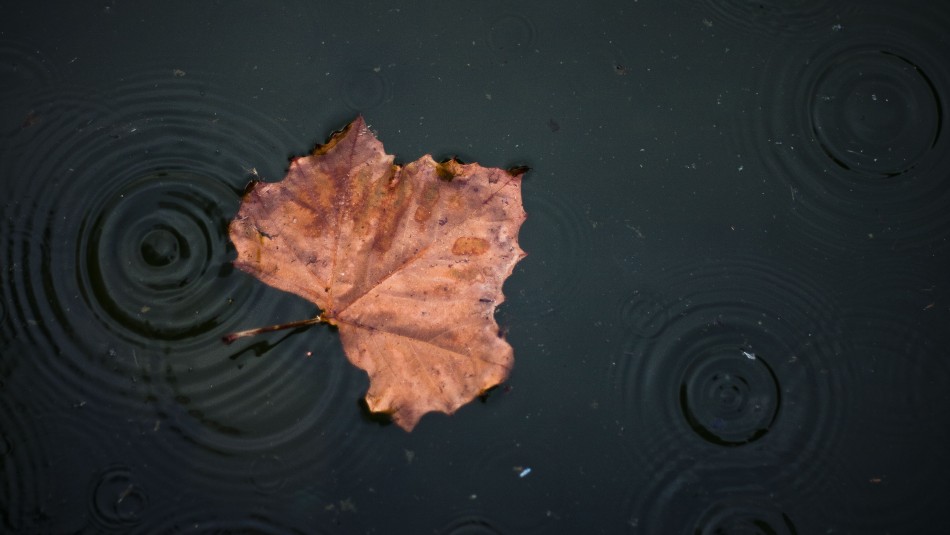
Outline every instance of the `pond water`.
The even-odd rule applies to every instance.
[[[800,533],[936,533],[945,524],[941,508],[950,497],[950,277],[950,41],[950,6],[929,2],[740,1],[687,0],[587,3],[370,3],[342,6],[283,0],[270,2],[163,3],[160,10],[114,2],[4,6],[0,28],[0,519],[3,531],[24,533]],[[236,270],[227,228],[249,180],[280,181],[292,157],[304,155],[360,113],[400,163],[428,154],[498,167],[527,166],[520,245],[528,254],[508,281],[496,317],[515,353],[514,371],[502,386],[452,415],[429,414],[410,434],[369,414],[361,400],[369,385],[365,373],[346,362],[337,331],[324,325],[221,343],[233,331],[313,317],[317,307]]]

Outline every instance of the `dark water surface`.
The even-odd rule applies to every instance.
[[[288,0],[265,2],[169,2],[147,7],[122,2],[4,3],[0,16],[0,531],[28,533],[611,533],[678,534],[942,533],[950,487],[950,111],[950,3],[694,0],[566,4],[506,2],[325,3]],[[497,317],[515,350],[516,366],[506,385],[450,417],[428,414],[411,434],[369,418],[359,402],[367,388],[366,375],[346,362],[337,333],[323,326],[221,344],[228,332],[314,316],[316,307],[234,270],[227,228],[249,179],[282,179],[290,157],[302,155],[361,112],[392,154],[405,163],[426,153],[503,167],[528,164],[521,245],[529,254],[508,281]]]

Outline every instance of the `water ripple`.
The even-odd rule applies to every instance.
[[[141,482],[136,478],[128,467],[123,465],[113,465],[103,470],[93,481],[93,488],[88,492],[90,509],[93,517],[99,525],[105,529],[114,530],[126,530],[142,521],[143,515],[148,508],[148,495]]]
[[[522,57],[531,52],[537,32],[534,25],[530,19],[520,14],[514,13],[508,13],[492,21],[488,27],[488,34],[485,41],[491,52],[502,65]]]
[[[456,519],[452,520],[439,530],[439,533],[446,535],[499,535],[504,533],[494,525],[490,519],[478,513],[468,513],[459,515]]]
[[[728,336],[714,335],[692,340],[683,350],[697,356],[684,372],[680,387],[680,403],[683,414],[693,431],[711,443],[729,446],[747,444],[760,439],[771,429],[781,405],[781,397],[774,371],[764,359],[745,349],[740,349],[738,355]]]
[[[855,43],[848,48],[833,50],[828,57],[816,58],[823,69],[813,82],[809,120],[815,140],[825,155],[841,169],[872,178],[888,178],[904,174],[915,168],[936,143],[941,132],[940,100],[926,72],[907,57],[888,50],[879,50],[877,45]]]
[[[68,406],[56,408],[51,407],[31,414],[30,424],[35,430],[35,440],[28,441],[18,436],[18,443],[30,450],[29,455],[37,457],[31,475],[33,479],[25,483],[27,492],[20,496],[21,502],[19,533],[81,533],[88,523],[86,502],[75,498],[89,496],[91,482],[97,479],[96,473],[114,453],[115,442],[102,442],[101,437],[106,436],[107,428],[84,406]]]
[[[544,191],[525,192],[525,210],[528,214],[528,219],[520,235],[522,246],[529,252],[517,269],[532,272],[532,285],[540,289],[536,294],[519,296],[518,302],[531,310],[519,312],[536,318],[559,311],[577,300],[584,268],[588,265],[590,254],[590,222],[586,221],[573,205],[561,198],[552,196]],[[543,234],[543,239],[535,238],[535,233]]]
[[[0,43],[0,84],[0,95],[5,99],[14,95],[30,93],[41,87],[46,86],[60,79],[60,74],[53,64],[39,46],[29,42],[7,39],[3,39]]]
[[[707,24],[714,28],[719,24],[744,34],[787,35],[794,35],[796,39],[806,39],[824,31],[830,31],[840,20],[843,15],[842,10],[850,9],[832,0],[799,0],[790,2],[786,0],[761,0],[754,2],[743,0],[690,0],[689,4],[697,4],[703,15],[708,15]]]
[[[27,444],[39,444],[38,431],[28,407],[16,401],[14,397],[8,394],[8,389],[4,387],[0,400],[0,412],[3,416],[0,420],[0,501],[3,505],[3,513],[0,525],[8,532],[21,532],[28,524],[27,514],[30,508],[40,501],[41,490],[36,483],[43,480],[46,473],[42,451],[36,447],[26,447]]]
[[[772,175],[786,182],[795,222],[787,228],[791,238],[822,254],[872,247],[900,249],[950,246],[950,189],[943,170],[950,166],[950,139],[945,130],[950,92],[950,67],[945,60],[950,48],[942,37],[949,20],[919,14],[912,16],[895,7],[894,11],[852,15],[843,28],[808,46],[776,47],[756,83],[760,113],[739,115],[754,124],[738,124],[735,131],[747,136],[740,151],[763,155]]]
[[[180,440],[200,446],[207,456],[195,473],[217,484],[226,485],[250,479],[262,493],[267,494],[286,485],[304,485],[303,475],[321,472],[359,473],[375,444],[371,435],[376,426],[362,425],[355,401],[364,393],[359,373],[347,363],[336,335],[325,329],[308,332],[306,337],[287,335],[273,343],[259,341],[254,349],[268,354],[262,359],[243,354],[237,366],[210,366],[206,369],[168,366],[154,370],[148,395],[148,404],[138,418],[142,432],[151,435],[172,434],[181,440],[167,439],[160,446],[168,450],[163,457],[174,460],[179,456]]]
[[[219,337],[228,332],[315,315],[315,306],[272,290],[232,268],[233,248],[228,241],[227,226],[250,179],[277,180],[283,176],[290,148],[298,144],[276,120],[226,98],[197,72],[184,77],[163,69],[122,81],[103,99],[82,91],[64,91],[79,106],[65,107],[56,100],[41,104],[44,120],[17,135],[30,137],[23,155],[1,164],[17,174],[20,187],[2,208],[0,262],[9,271],[1,286],[6,318],[0,325],[3,340],[21,339],[43,357],[34,364],[43,390],[105,414],[115,412],[136,422],[144,436],[170,436],[161,442],[172,450],[161,462],[180,460],[182,439],[198,445],[220,462],[204,462],[202,472],[225,482],[275,448],[285,447],[299,454],[270,477],[291,478],[305,462],[342,471],[356,466],[371,443],[365,432],[352,430],[361,417],[355,403],[365,387],[362,376],[345,362],[336,335],[328,329],[279,333],[224,346]],[[263,490],[282,483],[258,478]]]
[[[724,497],[711,503],[697,521],[694,533],[701,535],[715,535],[725,533],[735,533],[769,535],[794,535],[798,533],[789,515],[775,504],[761,497],[760,493],[744,496],[724,493]]]
[[[623,328],[639,337],[652,338],[658,335],[660,331],[670,320],[670,311],[674,303],[667,302],[661,293],[651,289],[644,288],[635,290],[627,294],[622,293],[618,294],[620,322]]]
[[[645,335],[632,327],[609,378],[627,414],[623,427],[637,444],[631,447],[649,466],[662,466],[680,459],[700,456],[712,463],[731,463],[737,459],[767,467],[764,472],[777,479],[794,479],[793,485],[812,480],[801,477],[801,470],[814,474],[814,481],[821,481],[821,451],[834,443],[848,402],[837,395],[851,370],[839,362],[841,334],[834,305],[826,299],[827,293],[803,274],[790,272],[761,258],[734,257],[683,266],[664,271],[652,286],[675,289],[675,295],[657,295],[656,302],[668,304],[667,322]]]
[[[13,170],[31,190],[14,192],[15,204],[3,222],[13,239],[10,263],[24,279],[38,272],[39,280],[23,280],[27,292],[13,304],[21,324],[33,321],[46,330],[60,329],[81,346],[90,344],[90,335],[103,328],[132,343],[161,341],[180,350],[204,344],[239,319],[243,310],[232,301],[246,302],[247,292],[222,276],[230,271],[226,227],[245,183],[252,174],[248,161],[283,163],[289,136],[279,127],[245,109],[202,95],[204,88],[163,73],[156,80],[138,81],[117,88],[106,116],[98,102],[53,114],[57,122],[38,130],[32,152],[16,162]],[[95,320],[101,328],[90,327]]]
[[[215,501],[215,497],[199,496],[184,493],[177,501],[159,514],[152,514],[148,522],[124,531],[131,534],[178,533],[201,534],[250,533],[264,535],[286,535],[304,533],[321,534],[339,532],[341,525],[337,524],[335,530],[328,527],[334,525],[329,521],[314,521],[314,515],[329,515],[312,504],[300,505],[308,508],[306,516],[293,508],[293,504],[284,504],[253,502],[240,503],[240,499],[224,503]],[[343,523],[343,527],[350,528],[354,526]]]
[[[218,325],[227,321],[241,307],[233,306],[234,299],[244,299],[246,293],[237,277],[223,277],[231,268],[226,264],[228,208],[235,202],[234,191],[214,178],[180,170],[163,170],[150,172],[146,169],[132,171],[129,178],[109,189],[101,189],[78,226],[78,266],[85,303],[101,321],[117,334],[133,340],[204,343],[203,335],[216,334]],[[68,231],[65,225],[54,227],[53,235]]]
[[[740,466],[712,467],[700,461],[682,459],[659,468],[648,480],[651,484],[630,491],[624,501],[627,525],[630,533],[672,533],[715,534],[732,533],[774,535],[793,535],[798,533],[791,514],[785,508],[779,489],[764,487],[756,481],[737,486],[727,482],[744,469]]]
[[[37,114],[33,108],[37,95],[45,92],[61,81],[61,74],[52,62],[41,49],[32,43],[7,39],[2,39],[0,43],[0,98],[4,104],[0,118],[0,136],[13,137],[20,129],[29,127],[37,121]]]
[[[342,97],[346,105],[353,111],[365,113],[391,100],[392,96],[392,85],[380,65],[369,67],[355,67],[349,66],[343,76]]]
[[[844,314],[844,320],[853,333],[856,376],[848,381],[853,396],[860,400],[860,410],[853,411],[843,423],[842,435],[847,438],[833,468],[840,485],[833,486],[836,496],[815,505],[814,514],[831,526],[838,525],[866,531],[885,530],[927,532],[932,513],[942,506],[940,493],[919,493],[921,488],[941,488],[950,476],[950,465],[943,450],[950,437],[950,411],[946,402],[950,384],[950,363],[946,358],[946,342],[935,338],[943,332],[944,318],[934,317],[935,311],[921,306],[932,288],[923,287],[908,267],[900,277],[888,278],[901,272],[879,265],[875,292],[854,298]],[[828,503],[848,504],[843,507],[827,508]],[[857,492],[863,497],[858,501],[848,500]],[[918,309],[916,314],[907,311]]]
[[[200,90],[188,84],[163,84],[159,80],[118,88],[109,110],[93,98],[71,108],[49,106],[51,120],[39,124],[26,155],[11,164],[24,190],[13,191],[14,202],[5,206],[3,260],[12,275],[2,289],[12,306],[5,326],[10,337],[24,335],[39,347],[49,347],[70,357],[45,369],[58,392],[75,390],[76,399],[123,394],[140,367],[136,352],[175,349],[176,354],[222,352],[213,341],[251,309],[246,303],[253,289],[225,276],[230,270],[225,226],[248,176],[240,162],[261,149],[280,150],[274,137],[251,120],[229,120],[222,104],[201,101]],[[230,130],[247,132],[246,139],[230,135]],[[270,159],[281,161],[278,151]]]
[[[946,340],[935,339],[934,334],[943,332],[947,315],[931,309],[928,301],[934,298],[930,288],[915,283],[914,274],[907,269],[907,278],[897,283],[883,284],[879,278],[873,297],[854,298],[845,317],[855,335],[860,375],[855,384],[855,393],[875,408],[853,415],[851,421],[863,428],[876,430],[909,443],[916,439],[929,444],[934,433],[950,436],[950,412],[945,402],[950,386],[950,364],[945,357]],[[905,385],[917,385],[909,390]]]

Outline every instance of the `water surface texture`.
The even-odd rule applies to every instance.
[[[281,0],[266,2],[214,2],[8,4],[0,10],[0,531],[26,533],[584,533],[681,534],[942,533],[950,486],[950,157],[950,6],[939,2],[728,1],[327,3]],[[527,219],[519,238],[527,255],[506,283],[497,318],[515,352],[515,368],[507,383],[452,416],[427,415],[410,435],[366,413],[367,376],[346,361],[336,332],[327,325],[273,333],[222,344],[229,332],[315,316],[315,305],[273,289],[235,269],[227,229],[249,180],[281,180],[291,158],[304,154],[360,113],[401,163],[428,153],[496,167],[531,166],[523,187]]]

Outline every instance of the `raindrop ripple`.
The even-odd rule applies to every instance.
[[[170,451],[153,462],[173,462],[198,444],[208,456],[205,473],[229,485],[258,456],[277,449],[288,460],[279,479],[300,473],[301,463],[352,468],[370,441],[349,427],[360,419],[352,401],[360,396],[360,375],[349,368],[331,331],[315,329],[305,338],[295,330],[224,345],[219,338],[227,332],[313,316],[316,307],[277,292],[232,268],[233,247],[228,243],[227,225],[249,180],[280,180],[297,141],[270,117],[228,99],[197,72],[184,77],[160,69],[121,82],[107,95],[71,90],[39,106],[45,119],[25,134],[32,138],[18,158],[0,163],[17,177],[10,202],[3,205],[1,263],[8,271],[0,286],[7,318],[0,326],[3,340],[20,339],[40,353],[57,357],[38,360],[36,391],[80,403],[104,417],[107,412],[132,421]]]
[[[793,35],[798,39],[808,39],[823,31],[829,31],[850,8],[839,4],[833,0],[806,1],[766,0],[751,2],[744,0],[701,0],[687,2],[691,6],[697,5],[709,18],[704,20],[714,28],[720,23],[728,28],[736,30],[744,34],[785,35]]]
[[[810,485],[808,477],[821,480],[821,451],[833,444],[848,402],[838,394],[850,371],[836,362],[842,343],[833,303],[827,300],[828,293],[803,274],[792,272],[766,260],[739,256],[679,266],[662,272],[652,286],[675,289],[675,296],[658,296],[657,302],[669,303],[668,321],[648,337],[632,327],[610,378],[628,416],[624,428],[630,430],[631,450],[656,469],[682,459],[701,458],[712,467],[755,462],[771,479],[793,479],[792,485]]]
[[[755,83],[759,113],[736,114],[740,122],[734,130],[742,135],[740,152],[760,154],[774,177],[785,181],[795,221],[787,227],[790,238],[823,256],[878,246],[899,250],[922,247],[945,248],[950,244],[950,188],[944,172],[950,165],[950,138],[946,131],[950,85],[950,65],[946,61],[950,48],[943,36],[948,21],[945,16],[906,13],[896,10],[854,15],[844,28],[806,46],[783,46],[775,48]]]

